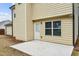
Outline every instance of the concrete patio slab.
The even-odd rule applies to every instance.
[[[11,47],[15,49],[19,50],[25,53],[29,54],[33,56],[71,56],[71,54],[73,50],[73,46],[69,46],[65,45],[52,43],[46,42],[35,40],[31,41],[18,44],[16,44],[9,47]]]

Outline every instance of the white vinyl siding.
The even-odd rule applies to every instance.
[[[6,35],[12,35],[12,26],[7,26],[6,29]]]

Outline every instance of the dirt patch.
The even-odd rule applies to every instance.
[[[28,54],[21,52],[15,49],[9,47],[5,47],[5,48],[0,49],[0,56],[30,56]]]
[[[30,56],[27,54],[17,50],[10,47],[9,46],[20,43],[22,43],[22,41],[14,40],[10,37],[4,36],[0,36],[0,56]]]

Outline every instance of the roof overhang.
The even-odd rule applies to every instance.
[[[7,24],[4,26],[12,26],[12,24]]]
[[[31,21],[41,21],[50,19],[62,17],[72,17],[72,14],[64,14],[66,15],[61,15],[48,17],[39,19],[35,19]]]

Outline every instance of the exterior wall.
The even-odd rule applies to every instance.
[[[73,31],[72,27],[73,29],[72,24],[73,26],[72,21],[72,17],[62,17],[60,18],[53,18],[55,19],[52,18],[51,20],[47,20],[43,21],[42,22],[40,30],[40,33],[42,37],[40,40],[45,41],[58,43],[70,45],[73,45]],[[49,35],[45,35],[45,22],[52,21],[53,22],[54,21],[58,21],[56,20],[61,20],[61,36],[55,36],[51,35],[53,36]],[[35,23],[36,23],[36,22],[35,21]]]
[[[30,8],[32,8],[30,3],[28,4],[29,3],[25,4],[19,4],[21,5],[16,4],[15,6],[15,10],[12,11],[16,14],[16,18],[14,18],[13,23],[13,36],[17,37],[16,38],[16,39],[26,41],[33,40],[33,28],[32,15],[32,9]]]
[[[14,18],[13,23],[13,36],[17,37],[15,38],[17,39],[25,41],[32,40],[33,40],[34,35],[33,31],[34,33],[33,26],[33,21],[31,20],[34,20],[46,18],[50,17],[59,16],[63,15],[72,14],[72,4],[71,3],[67,4],[63,3],[62,4],[58,3],[54,4],[53,3],[49,4],[41,3],[43,4],[37,3],[39,4],[20,4],[19,7],[17,3],[15,6],[15,10],[14,11],[16,15],[16,18]],[[73,37],[72,36],[73,32],[72,21],[72,17],[70,17],[66,16],[68,17],[53,18],[51,19],[53,20],[45,20],[43,21],[41,20],[38,22],[42,21],[43,23],[41,25],[41,36],[42,36],[41,40],[46,41],[60,43],[65,44],[72,45]],[[62,24],[61,23],[62,31],[61,32],[62,36],[45,36],[45,22],[48,21],[52,21],[57,20],[60,19]]]
[[[12,35],[12,26],[7,26],[6,29],[6,33],[4,34],[8,35]]]
[[[45,3],[47,4],[43,3],[38,3],[36,4],[32,4],[33,10],[32,20],[37,21],[39,19],[41,21],[42,21],[41,29],[41,33],[40,33],[42,37],[41,40],[44,41],[52,42],[64,44],[73,45],[73,23],[71,15],[70,18],[68,15],[67,17],[65,16],[66,17],[62,16],[65,15],[72,14],[72,4],[70,3],[54,3],[56,4],[52,3]],[[56,20],[61,20],[61,34],[63,35],[59,36],[49,36],[45,35],[45,22],[48,21],[55,21]],[[52,18],[52,20],[48,19],[50,20],[45,20],[45,18]],[[63,17],[58,17],[61,16]]]
[[[16,15],[16,16],[13,20],[13,36],[17,38],[16,39],[20,40],[27,41],[26,38],[26,29],[27,31],[26,26],[26,4],[19,4],[21,5],[15,4],[15,9],[13,10]]]
[[[36,4],[32,4],[33,10],[33,17],[32,18],[33,20],[45,18],[57,16],[69,14],[72,14],[72,4],[70,3],[34,3]]]

